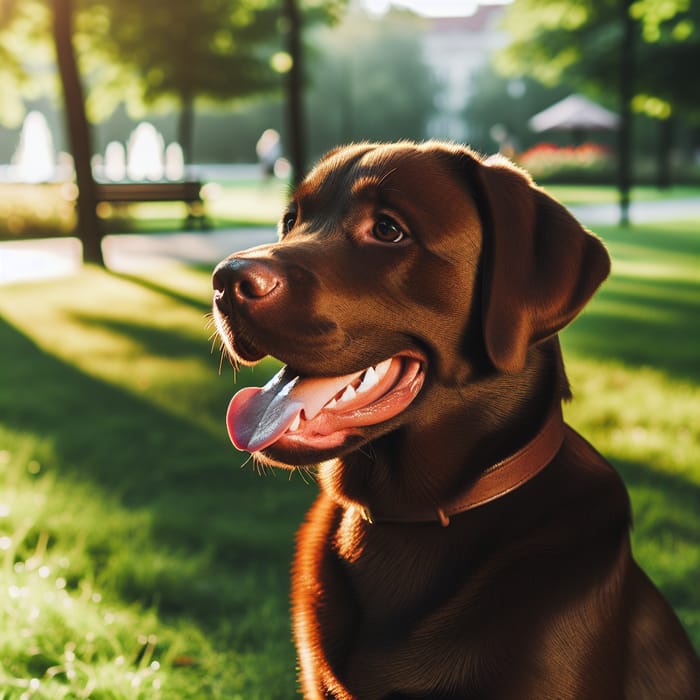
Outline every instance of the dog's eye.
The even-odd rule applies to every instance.
[[[296,223],[297,218],[297,214],[294,212],[288,212],[283,215],[282,221],[282,232],[285,234],[289,233],[293,228]]]
[[[379,241],[386,243],[398,243],[404,240],[407,236],[406,232],[392,219],[388,217],[381,217],[375,222],[372,232],[374,237]]]

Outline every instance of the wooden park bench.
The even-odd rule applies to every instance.
[[[197,225],[202,228],[207,228],[207,223],[201,193],[202,183],[198,181],[174,181],[172,182],[140,182],[118,183],[96,183],[96,191],[98,202],[121,204],[140,202],[170,202],[181,201],[187,205],[188,213],[185,222],[185,226]]]

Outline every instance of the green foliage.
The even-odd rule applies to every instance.
[[[72,233],[76,222],[74,193],[71,197],[71,185],[31,185],[2,183],[0,187],[0,239],[7,238],[40,237]]]
[[[498,65],[508,75],[530,75],[548,85],[566,81],[592,92],[614,94],[617,90],[622,34],[622,5],[616,0],[515,0],[506,15],[505,28],[514,40],[499,56]],[[635,21],[637,64],[635,89],[638,94],[664,101],[668,105],[669,113],[654,111],[649,115],[664,118],[673,110],[694,119],[700,116],[697,107],[697,95],[687,87],[695,83],[693,71],[700,58],[700,33],[696,32],[700,18],[700,5],[689,0],[670,0],[664,3],[653,0],[637,0],[631,3],[630,14]],[[636,107],[641,110],[648,101],[637,100]]]
[[[504,26],[513,41],[498,55],[498,66],[509,75],[531,75],[543,83],[551,86],[566,78],[604,80],[611,64],[615,63],[620,34],[615,24],[616,0],[515,0],[506,14]],[[601,74],[601,63],[604,68]]]
[[[131,82],[139,85],[138,93],[126,93],[135,108],[139,96],[147,105],[170,99],[180,104],[195,97],[230,99],[270,89],[278,84],[269,63],[276,31],[275,17],[265,6],[253,0],[218,0],[207,3],[194,3],[184,0],[145,3],[134,0],[85,0],[86,9],[81,16],[80,44],[89,47],[95,57],[89,68],[94,68],[91,78],[93,89],[90,103],[116,105],[125,94],[117,88]]]
[[[0,4],[0,92],[0,124],[14,129],[21,124],[26,112],[24,100],[36,98],[40,93],[49,93],[55,90],[55,81],[51,71],[45,68],[53,57],[48,31],[48,12],[40,0],[7,0]]]
[[[697,89],[687,89],[696,84],[695,70],[700,58],[700,3],[687,0],[670,0],[666,2],[652,2],[648,0],[638,0],[632,5],[631,12],[639,22],[642,39],[639,54],[639,95],[647,98],[645,102],[639,101],[639,108],[652,116],[663,118],[669,114],[676,113],[689,116],[695,124],[700,123],[700,108]],[[659,101],[666,109],[659,113]],[[656,105],[651,97],[657,100]]]
[[[89,114],[97,122],[110,116],[121,102],[126,103],[132,116],[143,118],[147,108],[168,109],[193,100],[227,101],[280,89],[282,80],[270,65],[271,55],[281,50],[286,29],[279,4],[270,0],[214,0],[204,3],[159,0],[147,3],[136,0],[76,0],[76,29],[74,41],[82,73],[89,87],[87,98]],[[0,77],[4,88],[0,93],[0,121],[9,126],[18,126],[24,115],[23,99],[44,92],[55,92],[54,59],[50,39],[50,3],[43,0],[4,3],[0,9]],[[345,0],[307,0],[300,3],[308,24],[336,21],[345,6]]]

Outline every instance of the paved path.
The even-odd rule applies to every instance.
[[[235,251],[273,241],[276,235],[272,228],[243,228],[210,232],[181,232],[177,233],[112,235],[105,238],[104,251],[107,266],[115,271],[132,273],[151,268],[155,265],[175,260],[207,264],[213,264]],[[63,276],[75,273],[81,266],[81,246],[76,238],[54,238],[0,243],[0,284]],[[679,219],[697,219],[700,236],[700,197],[674,200],[633,202],[630,209],[630,220],[637,223]],[[619,207],[613,204],[571,206],[571,211],[585,224],[593,228],[597,225],[616,224],[619,219]]]
[[[122,272],[134,272],[152,267],[154,263],[160,263],[175,260],[193,263],[212,264],[235,252],[276,240],[276,229],[259,227],[212,231],[204,233],[198,232],[135,235],[112,235],[104,238],[103,249],[106,265],[111,269]]]
[[[175,260],[212,265],[233,252],[276,240],[276,231],[272,228],[252,228],[206,232],[186,232],[155,234],[131,234],[106,236],[103,243],[105,262],[108,268],[118,272],[135,273]],[[0,284],[59,277],[73,274],[81,268],[81,245],[77,238],[64,237],[0,243]]]
[[[652,223],[656,221],[686,220],[693,219],[698,220],[700,234],[700,198],[685,198],[654,201],[636,201],[631,203],[629,215],[632,223]],[[614,225],[619,222],[620,211],[618,204],[585,204],[587,205],[569,206],[570,211],[581,221],[588,226],[593,226],[597,224]]]

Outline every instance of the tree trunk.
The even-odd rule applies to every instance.
[[[191,95],[182,95],[182,104],[178,122],[177,136],[177,140],[182,149],[185,166],[187,168],[192,163],[194,138],[194,100]]]
[[[666,189],[670,187],[672,183],[671,164],[673,141],[673,118],[669,117],[660,121],[658,125],[657,169],[657,187],[660,189]]]
[[[303,107],[303,52],[301,44],[301,17],[296,0],[284,0],[284,10],[288,25],[287,50],[292,60],[292,64],[287,76],[287,119],[289,136],[290,156],[293,172],[293,180],[296,185],[302,180],[305,174],[305,141]]]
[[[81,82],[72,42],[73,0],[53,0],[53,33],[58,66],[63,89],[66,121],[75,170],[78,190],[77,210],[78,214],[78,235],[82,243],[84,260],[104,266],[101,244],[103,235],[102,226],[96,210],[97,204],[96,189],[91,167],[92,150],[90,129],[87,120]]]
[[[621,45],[619,84],[620,118],[618,137],[618,182],[620,213],[619,222],[621,226],[629,225],[630,192],[632,177],[632,112],[631,103],[634,92],[635,66],[635,23],[630,13],[632,0],[620,0],[621,20],[623,24],[623,35]]]

